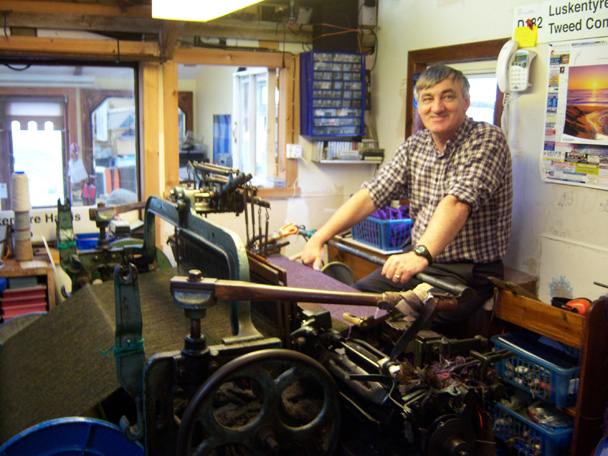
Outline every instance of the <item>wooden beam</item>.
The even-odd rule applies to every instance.
[[[3,25],[7,27],[24,27],[42,29],[77,30],[157,34],[164,27],[172,28],[173,24],[163,25],[177,21],[164,21],[152,18],[150,5],[134,5],[123,7],[116,5],[59,1],[0,0],[0,12],[4,12]],[[300,43],[312,43],[312,25],[304,24],[298,29],[297,33],[278,22],[258,21],[250,21],[235,19],[221,18],[206,22],[194,21],[182,23],[184,36],[281,42]]]
[[[184,24],[183,22],[175,21],[163,21],[159,33],[159,37],[160,57],[162,61],[172,60],[174,52],[179,43]]]
[[[299,127],[298,123],[299,115],[299,73],[297,64],[300,60],[295,58],[288,60],[286,66],[279,69],[279,99],[282,100],[279,107],[278,120],[278,124],[279,131],[285,134],[278,134],[278,176],[285,178],[286,184],[285,188],[276,188],[260,189],[259,193],[260,197],[290,197],[299,195],[301,189],[297,186],[298,170],[298,160],[294,159],[286,159],[286,149],[288,143],[297,143],[299,136]]]
[[[158,60],[159,56],[158,43],[109,40],[99,40],[56,38],[48,38],[21,36],[10,36],[0,40],[0,54],[45,56],[62,57],[105,58],[127,61]]]
[[[581,348],[581,336],[583,328],[584,317],[576,313],[557,308],[545,303],[514,294],[510,291],[497,289],[495,295],[496,300],[494,311],[494,316],[502,320],[516,325],[576,348]]]
[[[151,6],[147,5],[134,5],[123,7],[116,5],[107,4],[53,1],[7,0],[0,0],[0,11],[6,11],[10,13],[32,13],[52,15],[71,15],[94,16],[107,16],[114,17],[119,16],[135,18],[151,18]]]
[[[143,62],[140,66],[139,78],[140,94],[139,100],[140,106],[139,129],[140,134],[141,150],[142,193],[145,201],[148,197],[161,195],[160,133],[160,116],[159,109],[160,103],[159,92],[160,66],[154,62]]]
[[[165,166],[164,171],[164,178],[165,182],[164,187],[165,194],[179,184],[179,136],[178,113],[178,71],[176,62],[165,62],[162,69],[163,77],[163,111],[164,153]]]
[[[162,21],[149,18],[143,18],[123,16],[91,15],[79,15],[68,13],[59,15],[56,11],[50,13],[34,12],[36,13],[16,12],[8,12],[5,18],[2,18],[2,25],[8,28],[25,27],[36,29],[71,30],[97,32],[123,32],[148,34],[156,36],[161,27]]]
[[[312,43],[312,25],[305,25],[295,33],[280,23],[256,21],[246,21],[230,19],[219,19],[214,21],[204,22],[186,22],[184,28],[184,36],[191,36],[227,38],[265,41],[299,43]]]
[[[178,47],[174,53],[174,59],[177,63],[190,64],[222,65],[241,66],[259,66],[276,68],[280,68],[290,65],[294,58],[293,54],[289,53],[249,50],[221,49],[199,48],[194,48]]]

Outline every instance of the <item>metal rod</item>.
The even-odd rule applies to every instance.
[[[212,293],[218,299],[234,301],[239,300],[262,301],[270,300],[310,302],[332,304],[346,304],[354,306],[376,306],[383,301],[398,303],[402,296],[397,292],[373,293],[335,291],[319,290],[303,288],[276,286],[260,284],[243,281],[239,281],[215,279],[204,279],[199,282],[188,282],[186,277],[177,277],[171,278],[171,291],[188,291]]]
[[[453,284],[421,272],[414,276],[416,279],[447,291],[457,297],[464,299],[471,299],[475,293],[472,289],[462,284]],[[351,254],[367,260],[375,264],[382,266],[386,260],[380,256],[369,254],[358,249],[330,239],[327,244],[337,249]]]

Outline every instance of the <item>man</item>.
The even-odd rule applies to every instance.
[[[460,304],[455,312],[439,314],[434,320],[438,328],[465,320],[492,295],[493,286],[487,276],[503,277],[502,259],[508,247],[511,229],[512,189],[512,173],[510,152],[504,135],[498,127],[468,118],[466,112],[470,104],[468,79],[459,71],[441,64],[429,68],[421,74],[415,87],[419,115],[426,128],[409,137],[398,149],[393,159],[381,170],[376,178],[365,183],[311,238],[301,253],[295,256],[305,264],[320,270],[325,242],[363,220],[378,208],[386,207],[392,200],[408,199],[413,226],[410,245],[401,253],[390,256],[381,269],[356,283],[355,287],[363,291],[378,292],[412,289],[421,282],[413,277],[421,271],[453,283],[464,283],[476,291],[475,299]]]

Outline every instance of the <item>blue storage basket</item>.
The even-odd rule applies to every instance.
[[[406,219],[384,220],[370,216],[361,222],[354,226],[351,230],[353,240],[365,243],[384,251],[393,251],[402,249],[405,244],[409,241],[412,225],[413,223],[411,219]]]
[[[568,356],[559,357],[548,349],[512,334],[508,334],[491,337],[496,350],[507,349],[512,352],[515,356],[501,360],[494,365],[497,375],[511,384],[530,393],[534,396],[562,408],[575,404],[578,385],[579,367],[572,361],[568,361]]]
[[[573,431],[573,426],[553,430],[536,423],[526,416],[509,409],[496,402],[490,407],[494,420],[493,430],[496,437],[508,446],[516,451],[517,455],[551,456],[565,456],[569,455]]]

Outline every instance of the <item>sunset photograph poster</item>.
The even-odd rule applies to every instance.
[[[585,140],[604,142],[608,141],[608,65],[591,65],[589,66],[570,66],[568,76],[568,88],[564,129],[564,134]]]

